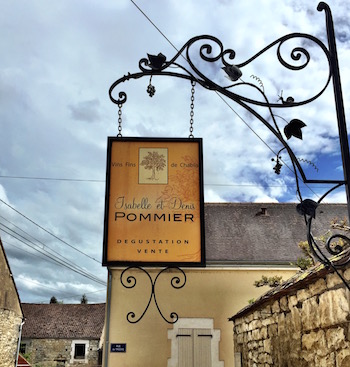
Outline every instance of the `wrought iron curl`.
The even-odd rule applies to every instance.
[[[339,233],[331,235],[327,240],[325,247],[329,254],[329,255],[322,251],[321,246],[317,241],[311,232],[312,217],[307,219],[308,236],[307,236],[309,247],[311,251],[315,258],[319,261],[327,268],[332,268],[333,270],[339,277],[350,292],[350,285],[339,270],[350,263],[350,238],[344,235]],[[332,241],[339,238],[346,242],[345,246],[335,245],[332,249]],[[340,258],[336,259],[337,254]]]
[[[274,103],[259,100],[255,100],[233,92],[234,87],[238,84],[227,86],[220,86],[206,76],[199,68],[196,64],[198,57],[192,58],[192,54],[191,50],[198,44],[202,42],[202,45],[198,45],[199,49],[199,57],[202,61],[213,63],[220,60],[223,66],[233,66],[232,61],[236,56],[236,52],[232,49],[225,49],[222,43],[218,38],[208,35],[204,35],[191,38],[187,43],[183,46],[169,62],[165,60],[155,67],[151,63],[150,58],[142,58],[139,62],[139,68],[141,72],[131,74],[129,73],[112,84],[109,93],[112,102],[118,104],[124,104],[126,101],[126,92],[119,92],[119,100],[112,96],[113,89],[119,84],[128,80],[140,78],[144,76],[157,75],[171,76],[190,80],[198,83],[207,89],[215,90],[220,93],[238,102],[248,103],[267,107],[280,108],[303,105],[308,103],[318,98],[325,90],[329,84],[332,76],[330,67],[325,85],[314,95],[307,99],[302,101],[294,101],[288,104]],[[331,61],[330,55],[328,50],[322,42],[312,35],[299,33],[292,33],[278,39],[271,43],[259,52],[244,62],[234,65],[238,68],[243,68],[277,45],[277,58],[284,67],[290,70],[302,70],[308,65],[311,58],[310,54],[305,47],[294,47],[289,55],[293,61],[298,61],[305,57],[303,63],[299,65],[293,65],[282,56],[282,46],[288,41],[292,39],[307,39],[313,41],[322,50],[325,55],[329,65]],[[180,57],[184,57],[190,68],[184,66],[177,62]],[[169,71],[168,69],[175,66],[181,72]],[[217,46],[214,54],[213,44]]]
[[[135,266],[134,266],[124,269],[120,276],[120,281],[124,288],[131,289],[135,287],[137,283],[137,279],[134,275],[130,275],[125,279],[124,279],[126,272],[130,271],[132,269],[136,269],[141,271],[148,276],[148,278],[150,281],[152,285],[152,291],[150,297],[146,306],[144,310],[139,317],[140,318],[136,318],[136,315],[134,311],[129,311],[126,317],[126,318],[129,323],[137,323],[143,318],[149,307],[152,299],[153,293],[153,282],[151,277],[149,273],[142,268]]]
[[[170,313],[170,319],[167,319],[164,315],[159,306],[157,301],[155,289],[156,283],[158,279],[161,274],[167,271],[171,271],[175,270],[180,272],[181,277],[183,278],[181,280],[180,276],[175,275],[171,278],[170,282],[171,286],[175,289],[180,289],[184,287],[186,283],[186,276],[185,272],[181,269],[177,267],[168,267],[159,272],[155,279],[154,284],[154,300],[159,313],[164,320],[169,324],[173,324],[177,322],[179,317],[177,313],[173,311],[171,312]]]
[[[196,42],[201,41],[206,39],[216,43],[219,48],[219,52],[214,56],[209,57],[205,55],[211,55],[213,52],[213,46],[207,43],[201,46],[199,50],[199,55],[204,61],[211,62],[215,62],[221,59],[222,63],[226,66],[232,65],[225,60],[226,55],[231,60],[235,59],[236,53],[234,50],[230,49],[225,50],[223,45],[221,41],[215,37],[207,35],[193,38],[193,42],[190,43],[187,48],[187,58],[191,60],[189,52],[190,48]]]
[[[126,318],[129,323],[137,323],[143,318],[150,306],[152,299],[154,299],[155,304],[158,311],[161,316],[167,323],[172,324],[176,323],[179,317],[177,313],[173,311],[170,314],[170,318],[168,319],[165,317],[158,303],[156,293],[156,285],[159,278],[162,273],[169,271],[178,271],[181,275],[174,275],[170,280],[171,286],[175,289],[180,289],[184,287],[186,283],[186,276],[185,272],[181,269],[176,267],[168,267],[161,270],[156,276],[154,281],[151,276],[145,269],[138,266],[132,266],[123,270],[120,276],[121,283],[125,288],[130,289],[135,287],[137,283],[136,275],[128,275],[126,278],[126,272],[133,270],[138,270],[146,274],[149,280],[151,287],[151,293],[147,304],[140,316],[137,319],[135,312],[133,311],[128,312]]]
[[[298,205],[299,212],[304,215],[307,228],[307,241],[314,258],[319,261],[325,266],[334,270],[343,282],[346,287],[350,290],[350,285],[342,275],[339,269],[349,264],[350,264],[350,238],[342,233],[337,233],[329,235],[324,245],[319,244],[318,239],[313,236],[312,229],[313,220],[316,219],[316,209],[326,196],[327,196],[336,189],[342,186],[345,183],[339,183],[326,192],[317,202],[307,199]],[[341,239],[345,242],[342,246],[338,244],[333,245],[333,240]],[[321,249],[324,247],[328,254]]]
[[[149,66],[149,60],[146,58],[142,58],[141,60],[140,58],[139,65],[139,69],[142,71],[147,72],[145,71],[149,71],[151,70]]]
[[[346,236],[342,234],[338,233],[339,234],[335,234],[329,237],[326,243],[326,247],[328,252],[332,255],[338,255],[342,253],[346,250],[350,250],[349,248],[350,244],[350,239]],[[337,244],[334,246],[332,246],[332,241],[336,239],[340,239],[346,242],[346,244],[345,246],[341,246],[338,244]],[[350,257],[347,262],[347,263],[350,262]]]
[[[182,269],[178,268],[177,268],[180,272],[183,277],[183,279],[182,279],[178,276],[173,276],[172,280],[171,278],[171,283],[172,287],[176,289],[180,289],[184,287],[186,283],[186,275],[184,271]]]
[[[292,49],[290,56],[293,61],[300,61],[302,57],[302,55],[305,57],[306,61],[300,65],[293,65],[286,62],[283,57],[281,53],[281,48],[285,42],[289,40],[294,37],[290,37],[283,40],[279,43],[277,50],[277,56],[280,63],[285,67],[291,70],[301,70],[305,68],[309,63],[311,58],[310,54],[305,48],[301,47],[296,47]]]
[[[121,91],[119,93],[119,99],[114,99],[111,93],[110,92],[110,97],[111,101],[119,106],[123,105],[127,100],[127,94],[125,92]]]

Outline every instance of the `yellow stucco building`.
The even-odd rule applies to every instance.
[[[297,268],[291,265],[301,254],[297,244],[306,239],[306,231],[303,219],[296,211],[296,204],[224,203],[220,204],[208,203],[205,207],[205,232],[206,268],[186,268],[165,270],[157,267],[141,268],[109,267],[109,272],[103,366],[154,367],[235,367],[235,355],[232,334],[232,325],[228,318],[266,291],[266,287],[256,288],[253,283],[263,275],[270,276],[274,275],[282,276],[285,281],[296,272]],[[339,204],[324,204],[318,222],[321,230],[327,227],[334,217],[343,218],[346,214],[346,206]],[[172,280],[179,289],[172,287]]]

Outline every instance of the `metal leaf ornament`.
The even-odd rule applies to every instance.
[[[237,81],[242,75],[242,72],[237,66],[233,65],[228,65],[221,68],[226,72],[228,78],[233,81]]]
[[[146,54],[148,55],[149,65],[152,69],[159,70],[164,64],[166,60],[166,56],[165,56],[161,53],[157,54],[159,55],[154,55]]]
[[[301,202],[301,203],[297,205],[297,212],[302,215],[307,215],[311,217],[315,218],[316,214],[316,210],[318,206],[318,203],[310,199],[306,199]]]
[[[293,136],[297,138],[302,139],[302,133],[301,129],[307,125],[302,121],[298,119],[293,119],[285,126],[284,130],[285,136],[286,134],[287,139],[289,139]]]

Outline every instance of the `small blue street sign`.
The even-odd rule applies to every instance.
[[[111,353],[125,353],[126,351],[126,343],[111,343]]]

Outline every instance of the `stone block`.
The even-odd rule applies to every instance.
[[[337,352],[336,355],[336,366],[339,367],[349,367],[350,365],[350,349],[348,348]]]
[[[272,343],[270,339],[266,339],[263,341],[264,345],[264,349],[266,353],[271,354],[272,352]]]
[[[345,279],[350,281],[350,268],[349,268],[345,270],[343,274],[343,275]]]
[[[298,308],[294,307],[293,306],[290,313],[291,321],[291,328],[295,334],[298,333],[298,334],[301,332],[302,328],[302,324],[301,320],[300,311]]]
[[[275,321],[274,318],[270,317],[268,318],[266,318],[262,320],[262,326],[267,326],[272,324],[276,322]]]
[[[278,335],[278,326],[275,322],[274,324],[272,324],[267,327],[268,333],[268,337],[271,338]]]
[[[260,353],[258,359],[259,363],[263,365],[264,366],[266,365],[264,364],[269,364],[271,360],[272,363],[271,355],[270,357],[267,353]]]
[[[247,334],[247,341],[252,341],[253,340],[252,336],[252,332],[250,330]]]
[[[286,324],[285,321],[285,316],[282,312],[282,314],[279,314],[278,319],[278,336],[282,336],[285,335]]]
[[[251,359],[253,362],[257,363],[258,361],[259,355],[258,351],[253,350],[252,352]]]
[[[335,273],[332,273],[327,275],[326,280],[328,289],[331,289],[339,285],[343,284],[343,282],[341,278]]]
[[[322,356],[318,356],[318,354],[315,358],[315,363],[317,367],[334,367],[335,365],[335,353],[329,353],[329,354]]]
[[[252,332],[252,339],[256,341],[261,339],[260,336],[260,330],[258,329],[254,329]]]
[[[272,314],[271,309],[271,305],[268,305],[264,307],[261,311],[261,317],[263,318],[267,318],[265,317],[269,318],[271,315]]]
[[[298,300],[296,295],[295,295],[288,297],[289,307],[289,309],[293,309],[291,308],[295,306],[298,304]]]
[[[280,312],[280,308],[278,300],[277,300],[272,304],[271,309],[271,311],[274,313],[278,313]]]
[[[298,302],[302,302],[311,297],[311,295],[308,289],[302,289],[297,292],[297,298]]]
[[[259,310],[257,310],[253,312],[253,318],[254,320],[258,320],[261,319],[261,311]]]
[[[321,320],[321,327],[327,327],[347,322],[347,318],[349,314],[349,304],[345,290],[341,287],[340,289],[328,291],[321,295],[319,299],[319,312]]]
[[[320,327],[320,314],[318,305],[316,297],[312,297],[314,298],[306,299],[302,304],[301,313],[301,317],[302,329],[306,331],[309,331]]]
[[[244,323],[248,323],[252,321],[253,321],[253,314],[248,314],[248,315],[244,317]]]
[[[262,323],[260,320],[253,320],[249,325],[248,329],[251,330],[257,329],[261,327]]]
[[[305,333],[302,337],[302,349],[307,351],[310,352],[317,354],[317,351],[321,348],[326,349],[325,333],[322,329],[317,332],[313,332],[306,334]]]
[[[235,340],[235,344],[243,344],[244,342],[243,334],[238,334],[240,335],[237,335]]]
[[[303,362],[306,362],[308,367],[315,367],[315,355],[312,350],[302,350],[300,357]]]
[[[313,296],[321,294],[327,290],[327,285],[325,279],[318,279],[316,282],[309,285],[309,289],[311,296]]]
[[[332,351],[338,350],[342,348],[346,348],[346,345],[344,329],[340,327],[336,327],[338,328],[333,328],[326,330],[326,338],[328,349]]]
[[[260,339],[262,340],[267,339],[267,327],[262,327],[260,330]]]
[[[286,296],[285,296],[281,298],[280,301],[280,309],[283,311],[289,311],[288,300]]]

